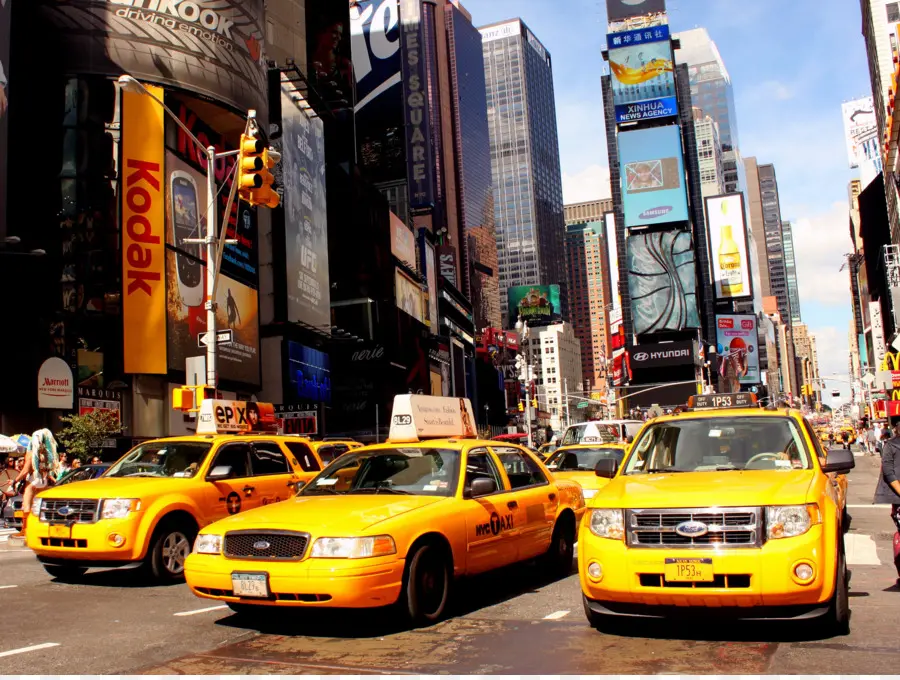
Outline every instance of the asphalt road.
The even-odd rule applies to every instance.
[[[210,601],[197,599],[183,586],[153,587],[136,584],[133,571],[90,572],[82,585],[70,585],[53,582],[27,550],[10,546],[0,534],[0,659],[4,674],[294,674],[298,673],[533,674],[891,674],[900,666],[896,632],[900,627],[900,590],[892,561],[891,538],[894,530],[886,509],[870,505],[878,473],[877,458],[857,458],[857,469],[850,474],[850,511],[854,522],[846,543],[851,571],[852,632],[847,638],[813,639],[802,624],[707,626],[675,623],[624,625],[612,635],[591,630],[583,617],[577,575],[550,584],[535,578],[531,566],[520,566],[463,584],[454,616],[436,627],[412,631],[401,628],[383,612],[317,612],[308,616],[292,611],[261,623],[247,620]]]

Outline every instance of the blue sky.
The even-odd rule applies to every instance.
[[[667,3],[673,32],[704,26],[718,46],[734,84],[741,154],[775,164],[784,218],[793,222],[803,320],[817,337],[822,375],[847,374],[848,324],[851,316],[848,272],[840,272],[844,254],[850,251],[847,185],[856,173],[848,168],[841,114],[842,102],[871,94],[858,2],[809,0],[671,0]],[[477,26],[520,16],[552,54],[565,200],[571,202],[609,196],[608,175],[600,80],[603,70],[601,50],[605,42],[606,12],[604,0],[462,0]]]

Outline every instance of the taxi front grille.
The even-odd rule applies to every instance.
[[[226,557],[238,559],[263,560],[301,560],[305,554],[309,541],[309,534],[297,532],[269,530],[264,532],[256,531],[239,531],[226,533],[224,540],[224,553]]]
[[[670,509],[626,510],[627,541],[630,546],[654,548],[706,548],[723,544],[731,547],[757,547],[761,545],[763,533],[761,508],[702,508],[698,509]],[[693,528],[696,533],[691,533],[688,528]],[[703,528],[697,531],[700,524]]]
[[[97,521],[100,501],[95,499],[44,499],[41,505],[40,520],[47,522],[61,522],[92,523]]]

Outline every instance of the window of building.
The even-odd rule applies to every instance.
[[[887,19],[888,23],[895,23],[900,22],[900,3],[895,2],[891,2],[886,4],[885,9],[886,7]]]

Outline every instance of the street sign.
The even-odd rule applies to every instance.
[[[579,402],[576,406],[577,409],[583,409],[588,407],[589,405],[590,404],[586,401],[581,401],[583,402]]]
[[[229,344],[233,342],[234,338],[233,330],[228,329],[219,331],[216,334],[216,344]],[[210,333],[208,332],[203,332],[198,335],[198,347],[202,348],[208,346]]]

